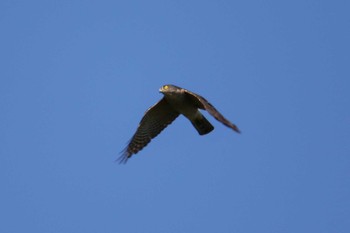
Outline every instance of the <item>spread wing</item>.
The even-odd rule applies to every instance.
[[[212,105],[203,97],[199,95],[185,89],[184,90],[187,95],[195,104],[198,108],[203,109],[209,112],[214,118],[222,123],[228,127],[232,129],[238,133],[240,133],[240,131],[236,125],[232,123],[228,120]]]
[[[129,158],[134,154],[135,154],[141,150],[155,137],[164,129],[178,117],[179,113],[172,108],[167,102],[164,97],[160,101],[148,109],[143,117],[140,122],[135,134],[133,136],[129,142],[127,147],[123,151],[121,157],[118,159],[120,163],[126,163]]]

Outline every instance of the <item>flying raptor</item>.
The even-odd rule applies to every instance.
[[[217,120],[238,133],[241,133],[237,126],[229,121],[214,108],[206,99],[201,96],[183,88],[178,87],[174,85],[164,85],[159,90],[164,96],[161,100],[147,110],[140,122],[135,134],[133,136],[126,147],[123,151],[121,156],[118,160],[122,163],[126,163],[129,158],[134,154],[138,153],[141,150],[164,129],[176,119],[181,114],[188,118],[196,130],[198,131],[199,135],[205,135],[212,131],[214,128],[211,124],[201,113],[198,109],[202,109],[207,111]]]

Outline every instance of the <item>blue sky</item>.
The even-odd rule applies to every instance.
[[[331,232],[344,233],[350,231],[350,69],[350,21],[348,1],[224,1],[4,1],[0,3],[1,52],[0,87],[0,180],[2,187],[0,194],[0,232],[121,232],[125,233],[190,232]],[[199,136],[188,120],[181,116],[124,166],[114,162],[134,132],[145,110],[160,99],[159,87],[169,83],[183,87],[202,95],[242,130],[241,135],[235,133],[205,113],[216,129],[206,136]]]

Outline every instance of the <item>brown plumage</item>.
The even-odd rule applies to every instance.
[[[188,118],[200,135],[204,135],[212,131],[214,128],[211,124],[201,113],[198,109],[202,109],[207,111],[217,120],[238,133],[240,133],[238,127],[229,121],[204,98],[201,96],[185,89],[172,85],[164,85],[159,91],[164,94],[164,97],[157,103],[148,109],[140,122],[136,132],[129,142],[119,159],[120,163],[126,163],[129,158],[134,154],[138,153],[141,150],[156,136],[181,114]]]

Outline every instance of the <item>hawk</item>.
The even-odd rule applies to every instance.
[[[240,131],[236,125],[232,123],[216,110],[214,106],[209,103],[206,99],[199,95],[183,88],[178,87],[174,85],[164,85],[159,90],[164,96],[161,100],[147,110],[140,122],[135,134],[133,136],[126,147],[123,151],[121,156],[118,160],[122,163],[126,163],[129,158],[134,154],[138,153],[141,150],[164,129],[176,119],[181,114],[185,116],[189,120],[200,135],[204,135],[210,133],[214,128],[211,124],[201,113],[198,109],[202,109],[207,111],[217,120],[238,133],[240,133]]]

